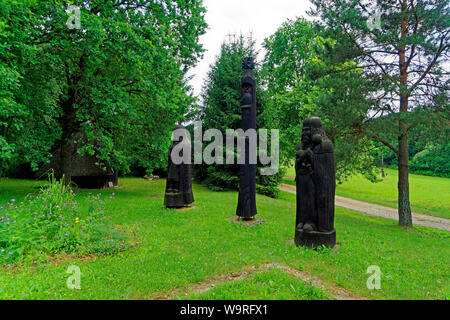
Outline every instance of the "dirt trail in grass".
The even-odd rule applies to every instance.
[[[187,297],[194,294],[198,294],[206,292],[212,289],[217,285],[225,281],[232,281],[243,280],[248,276],[255,273],[267,271],[271,268],[275,268],[280,269],[306,283],[322,289],[326,293],[339,300],[367,300],[369,299],[354,293],[334,284],[328,283],[317,277],[313,276],[306,271],[300,271],[290,267],[276,263],[267,263],[257,267],[253,266],[244,268],[241,272],[237,272],[219,275],[213,278],[207,279],[199,283],[194,284],[190,286],[181,288],[176,288],[164,294],[161,294],[151,297],[151,300],[173,300],[176,296]]]
[[[375,204],[352,199],[339,196],[335,196],[335,204],[338,206],[357,211],[363,212],[372,215],[394,220],[398,220],[398,213],[397,209]],[[442,230],[450,231],[450,219],[443,218],[425,215],[417,213],[412,213],[413,217],[413,224],[429,227]],[[296,194],[296,187],[288,184],[281,184],[279,187],[280,190],[294,194]]]

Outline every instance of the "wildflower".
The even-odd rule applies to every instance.
[[[1,253],[4,253],[6,251],[3,249],[1,249]]]
[[[68,233],[66,233],[65,236],[68,236]]]
[[[13,254],[13,252],[9,252],[9,255],[12,256]]]
[[[62,219],[64,217],[61,215],[59,215],[58,218]]]
[[[13,202],[17,201],[14,199],[9,200],[12,202]]]
[[[45,214],[42,214],[42,217],[45,217]]]
[[[33,261],[33,264],[37,264],[37,261]]]
[[[59,209],[59,205],[57,205],[56,208]]]
[[[36,215],[39,213],[35,212],[32,214]]]

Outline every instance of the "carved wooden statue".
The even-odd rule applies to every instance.
[[[334,208],[335,186],[335,168],[333,146],[331,142],[327,137],[322,126],[320,118],[316,117],[309,117],[303,123],[302,137],[297,149],[295,166],[296,172],[296,186],[297,206],[296,219],[295,242],[298,245],[302,245],[312,247],[316,247],[322,245],[333,247],[336,241],[336,232],[334,228]]]
[[[236,211],[236,215],[246,220],[252,220],[257,213],[256,204],[256,164],[250,164],[250,152],[254,152],[255,155],[257,150],[250,150],[249,136],[245,136],[245,164],[240,164],[240,182],[238,199],[238,203]],[[250,57],[243,59],[243,73],[241,81],[242,91],[242,121],[241,125],[243,130],[246,131],[249,129],[256,129],[256,84],[253,72],[254,66],[253,59]]]
[[[173,148],[180,144],[187,144],[182,150],[190,149],[191,145],[187,135],[175,137],[169,149],[168,170],[164,202],[164,206],[168,208],[178,208],[187,206],[193,202],[194,200],[192,189],[192,181],[191,166],[190,162],[186,164],[184,161],[179,164],[175,164],[171,156]],[[177,126],[174,130],[185,130],[184,126]],[[183,151],[180,152],[180,157],[183,157]]]

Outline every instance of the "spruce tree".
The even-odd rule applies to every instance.
[[[203,104],[196,120],[202,121],[203,132],[211,128],[218,129],[225,138],[227,128],[235,130],[241,128],[241,87],[242,65],[243,58],[250,56],[256,57],[255,43],[251,36],[247,38],[242,35],[231,37],[228,42],[224,42],[221,47],[221,51],[215,62],[208,73],[202,94]],[[203,164],[194,166],[194,178],[214,190],[237,190],[239,186],[239,166],[237,162],[236,148],[234,164],[217,164],[209,165]],[[260,174],[261,166],[258,166],[257,181],[257,192],[273,197],[278,195],[278,184],[281,178],[281,173],[265,176]],[[264,105],[261,94],[262,90],[258,87],[257,92],[257,128],[270,129],[264,121],[262,116]],[[255,65],[255,75],[258,86],[260,78],[259,66]],[[224,146],[223,154],[225,157],[226,151]]]

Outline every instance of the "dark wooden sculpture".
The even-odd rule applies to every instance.
[[[245,136],[245,164],[240,164],[240,182],[238,199],[238,203],[236,211],[236,215],[247,220],[253,219],[257,213],[255,196],[256,192],[256,164],[250,164],[249,157],[250,151],[254,152],[256,155],[256,150],[250,150],[250,145],[248,136]],[[242,119],[241,125],[243,130],[246,131],[249,129],[256,129],[256,83],[253,71],[254,67],[253,58],[248,57],[243,60],[243,73],[241,81],[242,87]]]
[[[316,117],[309,117],[303,123],[303,127],[301,141],[298,146],[297,150],[295,166],[296,172],[296,186],[297,206],[296,219],[295,242],[298,245],[313,247],[324,245],[328,247],[334,247],[336,240],[336,232],[334,228],[335,172],[333,145],[324,132],[320,118]]]
[[[168,170],[164,202],[164,206],[168,208],[179,208],[187,206],[193,202],[194,200],[192,189],[192,182],[191,165],[183,162],[180,164],[176,164],[172,161],[171,156],[172,151],[175,146],[181,143],[186,143],[190,149],[190,142],[186,134],[186,136],[174,139],[169,149]],[[177,126],[175,130],[185,128],[182,126]]]

